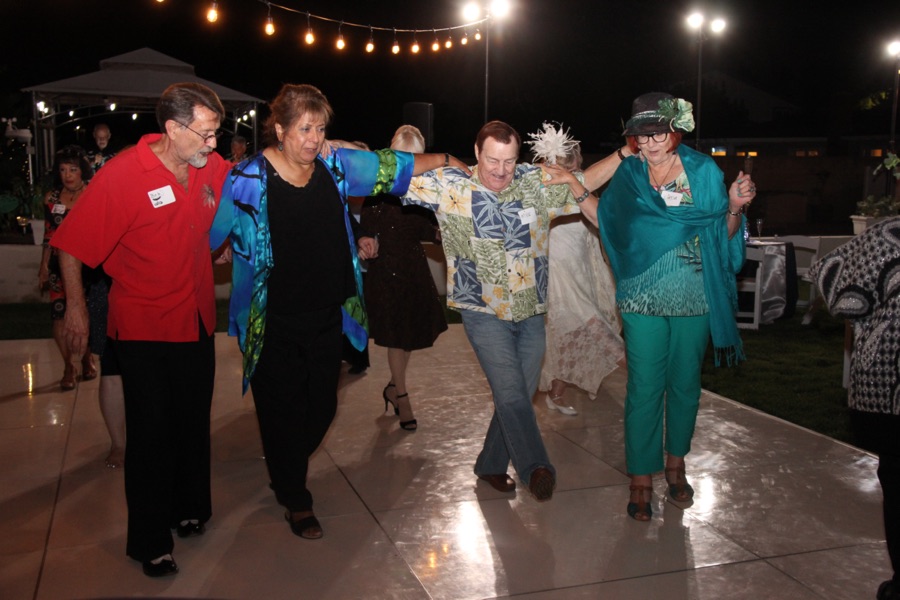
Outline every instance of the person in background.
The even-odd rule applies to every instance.
[[[233,163],[238,163],[247,158],[248,143],[245,137],[236,133],[231,140],[230,146],[231,152],[227,159]]]
[[[822,292],[820,296],[831,314],[847,319],[852,323],[854,337],[849,379],[848,402],[851,427],[858,445],[878,455],[877,475],[882,489],[885,538],[893,572],[892,578],[880,584],[876,597],[880,600],[900,600],[900,435],[900,404],[897,400],[900,388],[900,288],[896,284],[896,274],[900,268],[900,218],[892,218],[871,226],[812,265],[808,274]]]
[[[60,272],[59,252],[50,245],[56,232],[87,188],[88,183],[94,174],[82,148],[75,146],[67,146],[56,153],[54,168],[54,188],[45,195],[45,230],[42,254],[38,275],[39,289],[49,291],[53,337],[63,358],[65,367],[59,386],[64,390],[73,390],[76,386],[77,369],[76,362],[80,355],[82,380],[87,381],[97,377],[97,370],[89,349],[73,356],[65,338],[65,318],[69,296]],[[84,293],[80,285],[77,293]]]
[[[64,326],[70,349],[77,355],[85,351],[88,339],[88,315],[81,291],[81,263],[94,267],[102,263],[113,282],[109,294],[108,338],[121,371],[124,390],[127,443],[125,463],[125,493],[128,506],[127,556],[141,562],[144,575],[157,577],[175,574],[179,569],[172,555],[174,544],[172,529],[181,538],[202,535],[212,512],[210,481],[210,413],[215,373],[214,335],[216,314],[212,264],[209,251],[209,231],[230,164],[214,151],[225,108],[212,89],[197,83],[178,83],[165,88],[156,106],[156,119],[162,133],[144,135],[135,147],[123,152],[105,166],[53,238],[52,245],[59,249],[63,280],[71,292]]]
[[[94,147],[90,149],[87,156],[88,160],[92,167],[94,174],[110,159],[116,154],[110,145],[111,133],[109,126],[103,123],[99,123],[95,125],[92,135],[94,142]]]
[[[406,373],[412,351],[431,347],[439,334],[447,329],[443,308],[421,242],[439,240],[432,213],[416,206],[401,206],[399,197],[383,194],[366,200],[361,215],[362,234],[377,238],[379,242],[379,257],[368,262],[365,290],[366,305],[369,312],[370,336],[375,344],[386,348],[391,377],[382,394],[386,411],[398,416],[401,429],[414,432],[417,428],[417,421],[414,417],[407,388]],[[395,133],[391,142],[391,149],[413,153],[423,153],[425,148],[424,138],[417,127],[403,124]]]
[[[690,102],[655,91],[636,98],[624,134],[632,151],[641,157],[625,157],[601,198],[597,215],[602,240],[616,280],[616,296],[623,323],[628,375],[625,409],[625,446],[627,467],[631,482],[627,513],[637,521],[651,520],[652,474],[664,468],[669,497],[676,502],[690,502],[695,492],[685,477],[685,455],[689,452],[701,394],[701,368],[711,336],[717,365],[724,360],[729,366],[744,358],[736,323],[736,275],[744,261],[744,241],[741,235],[744,208],[755,196],[755,187],[749,176],[741,173],[726,191],[723,174],[712,159],[680,144],[683,132],[694,129]]]
[[[551,219],[583,210],[595,213],[597,199],[577,176],[553,165],[517,164],[521,143],[520,135],[504,121],[490,121],[479,130],[474,147],[477,164],[471,175],[448,164],[413,179],[403,202],[417,204],[436,212],[448,265],[447,278],[448,306],[460,312],[464,328],[492,390],[494,409],[481,452],[475,462],[474,474],[500,492],[514,492],[516,484],[507,472],[510,463],[538,502],[551,499],[556,483],[556,473],[540,434],[532,402],[538,383],[545,344],[544,314],[547,309],[547,259],[548,231]],[[619,162],[614,154],[594,170],[598,182],[606,182]]]
[[[367,196],[384,192],[403,194],[412,174],[435,168],[445,162],[445,155],[414,155],[386,150],[375,153],[340,148],[326,158],[321,155],[326,146],[325,132],[334,112],[325,96],[315,86],[285,84],[270,105],[270,115],[265,124],[266,148],[234,167],[226,181],[209,245],[216,249],[230,236],[233,261],[233,287],[229,312],[229,334],[236,335],[244,356],[243,392],[252,387],[266,463],[276,500],[286,508],[285,518],[294,534],[305,539],[321,539],[324,531],[313,510],[313,497],[307,486],[308,462],[327,432],[336,412],[343,332],[359,350],[368,344],[359,260],[378,256],[378,242],[370,237],[354,237],[346,204],[348,196]]]
[[[586,391],[591,399],[595,398],[603,379],[624,361],[624,345],[621,335],[621,321],[615,303],[615,284],[601,249],[597,229],[580,214],[554,220],[550,228],[548,264],[549,272],[546,352],[541,372],[540,389],[548,390],[545,401],[549,409],[568,415],[577,415],[576,408],[561,403],[567,384],[572,384]],[[559,166],[568,171],[580,171],[582,161],[579,141],[570,138],[569,132],[545,122],[540,132],[529,134],[534,162]]]

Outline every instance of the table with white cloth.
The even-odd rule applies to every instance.
[[[798,297],[796,258],[793,243],[774,240],[751,240],[747,242],[748,247],[763,249],[763,261],[759,265],[754,261],[747,261],[742,271],[744,275],[761,277],[761,311],[760,324],[770,324],[780,318],[790,318],[794,313]],[[739,297],[739,302],[744,302]]]

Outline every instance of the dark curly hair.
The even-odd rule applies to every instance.
[[[87,182],[93,177],[93,170],[87,159],[85,151],[79,146],[75,145],[68,145],[56,152],[53,168],[53,174],[54,186],[58,188],[63,186],[59,173],[60,166],[64,164],[70,164],[77,165],[80,169],[83,182]]]

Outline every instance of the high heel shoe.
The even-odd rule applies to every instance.
[[[652,497],[652,486],[634,485],[629,486],[633,498],[636,492],[638,502],[630,501],[627,506],[627,514],[634,519],[643,522],[650,521],[652,517],[652,508],[650,504]],[[645,491],[650,499],[645,499]]]
[[[61,389],[67,391],[75,389],[76,385],[76,380],[75,369],[73,365],[67,364],[65,368],[64,375],[60,381],[60,385]]]
[[[677,502],[687,502],[692,500],[694,495],[694,490],[686,480],[684,464],[679,467],[665,469],[665,475],[668,486],[668,494],[671,499]],[[669,479],[669,473],[675,473],[674,481]]]
[[[565,415],[573,416],[578,414],[577,410],[573,408],[575,407],[562,405],[557,403],[557,400],[561,400],[563,396],[562,395],[552,396],[548,392],[544,399],[549,409],[558,411]]]
[[[388,407],[389,403],[393,407],[393,411],[394,415],[399,415],[399,409],[396,404],[394,400],[389,397],[388,392],[389,388],[395,388],[395,385],[390,381],[384,388],[383,392],[383,396],[385,403],[385,415],[390,414]]]
[[[397,414],[400,415],[404,413],[408,414],[411,418],[413,414],[410,403],[408,399],[409,393],[405,393],[397,396]],[[402,429],[409,431],[417,431],[417,420],[413,418],[406,420],[402,420],[402,416],[399,424]],[[400,405],[404,405],[405,410],[400,410]],[[405,402],[400,399],[406,399]]]

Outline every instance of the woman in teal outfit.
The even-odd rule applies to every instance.
[[[377,256],[377,242],[372,238],[357,238],[347,208],[347,197],[405,193],[411,176],[449,164],[465,166],[447,154],[411,154],[386,150],[375,153],[340,149],[323,158],[326,128],[333,112],[325,96],[314,86],[287,84],[271,104],[271,115],[264,126],[268,144],[263,151],[235,166],[227,178],[210,236],[211,248],[217,248],[230,236],[233,261],[233,285],[229,315],[229,334],[236,335],[243,354],[244,393],[251,385],[267,467],[276,500],[286,508],[285,518],[296,535],[309,539],[321,538],[323,531],[313,512],[313,498],[306,484],[308,461],[324,437],[335,415],[342,350],[342,332],[360,350],[368,344],[359,260]]]
[[[636,99],[624,133],[631,148],[638,156],[624,158],[598,205],[599,227],[617,283],[616,300],[622,315],[628,370],[625,421],[626,460],[631,482],[627,514],[640,521],[651,519],[652,474],[664,469],[670,500],[689,502],[694,493],[685,476],[685,455],[689,452],[699,404],[701,366],[711,336],[717,363],[735,364],[744,357],[734,315],[736,308],[736,275],[744,261],[744,236],[734,235],[742,229],[744,208],[755,196],[755,187],[749,176],[740,173],[726,192],[723,174],[710,157],[680,145],[682,133],[694,129],[690,103],[663,93],[647,93]]]

